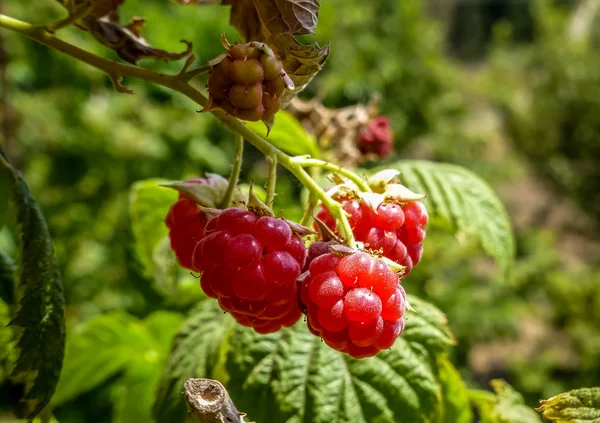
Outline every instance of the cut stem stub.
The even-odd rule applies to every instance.
[[[186,399],[190,410],[190,415],[194,417],[198,422],[205,423],[246,423],[244,419],[244,414],[239,412],[223,385],[218,381],[211,379],[197,379],[191,378],[186,381],[184,385]]]

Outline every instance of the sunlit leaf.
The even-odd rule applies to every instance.
[[[116,381],[115,388],[118,398],[115,402],[115,414],[120,421],[126,421],[129,416],[141,415],[148,420],[151,414],[150,404],[154,394],[155,386],[167,356],[171,339],[184,319],[179,313],[159,311],[152,314],[143,322],[123,312],[116,312],[99,316],[79,326],[69,334],[66,351],[64,369],[53,402],[57,405],[65,403],[89,391],[116,374],[122,374]],[[144,395],[149,401],[143,402]]]
[[[473,390],[469,392],[470,400],[477,410],[480,417],[480,423],[541,423],[540,416],[531,408],[525,405],[522,396],[503,380],[492,380],[491,384],[496,394],[486,391]]]
[[[476,238],[487,252],[498,262],[504,272],[508,272],[514,261],[515,249],[514,238],[510,221],[507,213],[501,201],[491,187],[477,175],[466,169],[455,165],[425,161],[411,160],[401,160],[385,167],[400,170],[399,179],[412,191],[428,194],[424,202],[433,220],[443,224],[454,232],[467,234]]]
[[[168,234],[168,230],[165,224],[165,218],[171,206],[177,199],[178,195],[176,191],[159,185],[167,181],[156,179],[135,182],[130,191],[129,210],[134,238],[134,244],[138,259],[142,265],[144,276],[151,279],[156,271],[155,256],[155,251],[161,242]]]
[[[574,390],[554,396],[546,400],[541,400],[541,406],[536,410],[540,411],[545,419],[551,422],[562,423],[596,423],[600,422],[600,386],[593,388],[586,388]]]
[[[309,154],[315,157],[319,155],[319,150],[314,137],[308,134],[303,127],[300,122],[287,112],[282,110],[276,116],[276,123],[269,133],[268,140],[278,148],[291,155],[302,155]],[[245,124],[258,133],[263,136],[267,133],[265,126],[260,122],[248,122]]]
[[[443,399],[440,417],[438,421],[441,423],[472,423],[473,417],[469,400],[468,391],[459,373],[446,356],[442,356],[438,361],[440,374],[440,379],[442,386],[442,397]]]

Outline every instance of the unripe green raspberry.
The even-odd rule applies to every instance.
[[[229,100],[236,108],[245,109],[253,109],[261,103],[263,95],[261,84],[257,84],[251,85],[242,85],[236,84],[232,85],[229,91]]]
[[[251,59],[247,60],[235,60],[231,66],[231,77],[235,83],[246,85],[252,85],[261,82],[264,77],[264,72],[262,67],[257,59]]]
[[[265,81],[263,82],[264,88],[263,92],[268,93],[275,96],[280,97],[282,96],[286,88],[285,81],[281,78],[273,80]]]
[[[261,52],[256,46],[251,43],[247,44],[238,44],[234,45],[228,50],[227,55],[236,60],[240,60],[255,59],[259,57]]]
[[[264,93],[262,99],[262,103],[265,109],[264,115],[264,119],[267,119],[275,115],[281,108],[281,97],[274,96],[267,93]]]
[[[274,56],[266,55],[268,54],[263,54],[260,58],[260,62],[263,68],[264,72],[264,80],[272,80],[276,79],[280,77],[283,70],[282,66],[281,61]]]
[[[207,87],[210,95],[209,103],[204,110],[219,108],[231,115],[243,120],[253,121],[264,120],[270,124],[274,115],[282,108],[282,96],[287,88],[293,88],[293,83],[284,71],[281,61],[264,43],[254,42],[243,44],[229,45],[225,40],[224,44],[228,52],[215,60],[209,73]]]
[[[241,109],[237,110],[236,115],[239,119],[249,121],[258,121],[263,119],[264,117],[265,108],[262,104],[258,104],[255,108],[251,109]]]

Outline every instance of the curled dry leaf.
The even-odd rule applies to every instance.
[[[294,91],[287,91],[284,95],[282,103],[287,105],[297,93],[304,89],[312,79],[322,68],[329,54],[329,44],[323,47],[319,47],[315,44],[309,46],[298,43],[291,34],[281,34],[280,35],[271,37],[267,42],[271,44],[276,54],[280,56],[283,66],[295,85]]]
[[[169,61],[178,60],[189,55],[192,48],[191,43],[186,42],[186,50],[180,53],[173,53],[152,47],[141,35],[141,31],[145,23],[145,19],[135,17],[126,25],[120,25],[118,7],[125,0],[92,0],[93,7],[90,14],[76,22],[76,26],[90,33],[100,43],[112,49],[125,61],[135,64],[138,60],[146,58]],[[66,0],[58,0],[63,6],[67,6]],[[76,0],[76,4],[84,4],[86,0]]]

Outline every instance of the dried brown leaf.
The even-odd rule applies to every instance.
[[[254,4],[263,25],[267,27],[270,33],[274,35],[285,34],[299,35],[304,34],[313,34],[315,30],[318,20],[318,12],[320,5],[317,0],[254,0]]]
[[[179,53],[173,53],[152,47],[140,34],[145,22],[143,18],[134,18],[125,26],[120,25],[117,11],[112,13],[97,20],[94,16],[89,16],[78,23],[81,28],[90,32],[94,38],[102,44],[114,50],[125,61],[135,64],[138,60],[146,58],[158,60],[178,60],[189,55],[191,52],[192,44],[186,42],[187,46],[186,51]]]
[[[323,47],[319,47],[315,44],[311,45],[304,45],[297,42],[291,34],[282,34],[281,35],[272,37],[267,41],[272,47],[275,52],[281,59],[283,66],[287,73],[294,83],[295,87],[294,91],[286,91],[283,98],[283,103],[286,104],[299,92],[303,89],[322,68],[329,54],[329,44]]]
[[[76,23],[77,27],[90,33],[99,42],[107,47],[112,49],[125,61],[135,64],[138,60],[146,58],[169,61],[178,60],[191,54],[192,44],[186,42],[187,47],[185,51],[180,53],[173,53],[152,47],[141,35],[141,31],[145,23],[145,19],[135,17],[125,26],[120,25],[118,8],[126,0],[91,0],[92,8],[90,14],[80,19]],[[90,0],[74,0],[71,4],[66,0],[57,0],[63,7],[70,9],[80,7],[90,3]],[[72,13],[73,9],[68,11]]]

